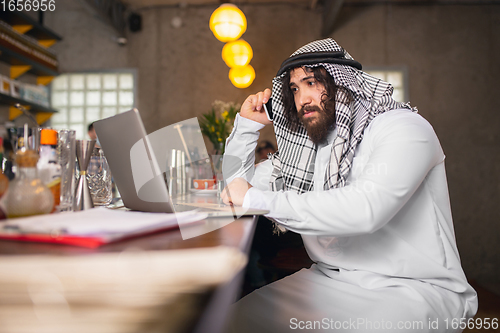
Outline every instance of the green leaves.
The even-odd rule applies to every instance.
[[[240,105],[232,102],[215,101],[212,105],[212,109],[207,113],[202,115],[199,120],[201,130],[203,135],[205,135],[212,143],[217,154],[223,154],[225,149],[225,141],[231,132],[236,115],[240,108]]]

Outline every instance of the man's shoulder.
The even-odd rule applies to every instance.
[[[407,109],[394,109],[386,112],[374,118],[370,124],[366,129],[364,134],[364,138],[369,138],[375,140],[384,138],[387,139],[397,137],[401,139],[408,137],[431,138],[437,138],[435,131],[429,122],[423,117],[417,113]]]
[[[419,114],[408,109],[394,109],[377,116],[373,119],[369,126],[373,129],[378,128],[394,128],[394,126],[402,126],[406,125],[421,126],[428,129],[432,129],[431,124],[423,117]]]

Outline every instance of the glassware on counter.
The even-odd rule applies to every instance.
[[[17,173],[15,179],[10,183],[6,203],[7,216],[10,218],[27,216],[50,213],[53,208],[54,199],[52,193],[43,183],[38,177],[37,170],[37,164],[39,157],[36,151],[24,147],[17,151],[15,157],[15,162],[17,166]]]
[[[4,173],[2,168],[0,168],[0,198],[4,195],[8,188],[9,184],[9,179]],[[0,161],[1,165],[3,165],[4,153],[3,143],[3,139],[4,138],[0,137]]]
[[[73,209],[74,197],[76,185],[75,172],[76,150],[75,151],[76,139],[76,132],[73,130],[59,130],[58,147],[58,157],[61,168],[61,184],[60,193],[61,191],[59,210],[62,211],[72,211]]]
[[[94,140],[76,140],[76,152],[77,160],[78,164],[79,176],[75,193],[73,208],[74,211],[79,211],[87,209],[94,208],[94,206],[86,177],[90,160],[96,141]]]
[[[110,204],[113,198],[112,185],[112,179],[111,172],[104,154],[101,148],[96,147],[93,151],[87,170],[87,180],[92,200],[95,206],[104,206]]]
[[[40,157],[37,166],[38,170],[38,174],[43,183],[50,189],[54,197],[54,206],[52,211],[53,213],[60,204],[61,174],[61,167],[59,163],[57,154],[58,132],[52,129],[41,129],[40,133],[39,154]]]
[[[9,178],[4,174],[3,169],[4,152],[3,143],[3,139],[4,138],[0,137],[0,162],[2,166],[2,168],[0,168],[0,197],[1,199],[6,192],[7,192],[9,185]],[[4,219],[7,217],[4,211],[3,207],[0,206],[0,220]]]

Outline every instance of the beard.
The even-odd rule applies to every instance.
[[[298,113],[299,120],[301,121],[305,128],[309,137],[313,143],[318,144],[326,141],[328,134],[332,127],[335,123],[335,111],[331,112],[323,109],[318,106],[305,106],[300,109]],[[304,117],[305,113],[315,111],[317,115],[310,117]]]

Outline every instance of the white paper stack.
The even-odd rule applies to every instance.
[[[143,230],[150,230],[165,227],[173,226],[177,227],[178,224],[189,223],[206,218],[206,214],[202,214],[195,211],[189,211],[181,213],[156,213],[138,212],[122,210],[114,210],[101,207],[97,208],[75,212],[32,216],[23,218],[9,219],[3,224],[4,228],[15,227],[25,232],[54,234],[57,233],[64,233],[83,236],[100,234],[133,233]]]
[[[0,225],[0,239],[4,239],[33,242],[46,242],[89,247],[93,248],[125,238],[143,235],[149,233],[182,227],[200,223],[207,217],[207,213],[200,213],[195,210],[181,213],[150,213],[108,209],[102,207],[83,211],[41,215],[21,218],[9,219]]]

